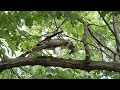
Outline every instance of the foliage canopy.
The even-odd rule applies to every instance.
[[[120,21],[119,11],[0,11],[0,33],[1,31],[0,38],[0,53],[1,63],[5,63],[5,62],[18,57],[22,54],[34,47],[34,46],[47,37],[55,33],[56,32],[63,31],[63,32],[51,38],[54,39],[59,38],[68,40],[69,39],[73,44],[75,48],[73,53],[69,54],[70,50],[68,47],[63,48],[59,50],[59,48],[54,50],[45,49],[38,51],[33,51],[27,56],[29,57],[46,56],[51,56],[59,58],[71,59],[84,60],[89,58],[90,60],[95,61],[111,62],[115,62],[119,63],[120,59],[119,60],[120,52],[120,38],[119,34],[120,32],[119,27]],[[70,78],[77,79],[82,79],[84,78],[91,79],[116,78],[120,78],[120,76],[119,72],[110,71],[112,72],[110,72],[106,70],[92,70],[89,72],[83,70],[50,66],[51,67],[45,67],[40,65],[30,66],[32,65],[28,65],[26,66],[16,67],[2,71],[0,74],[0,78],[19,78],[23,79],[25,78],[30,79],[34,78],[39,79],[72,79]],[[89,26],[89,31],[84,31],[88,29],[84,28],[88,28]],[[58,30],[56,29],[59,28]],[[86,32],[87,34],[84,33]]]

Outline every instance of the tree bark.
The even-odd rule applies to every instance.
[[[50,56],[41,56],[32,58],[23,57],[19,57],[14,59],[10,59],[10,60],[4,63],[1,62],[0,65],[0,72],[2,72],[4,70],[16,67],[24,66],[29,65],[35,65],[50,66],[60,67],[67,68],[77,69],[89,71],[92,70],[106,70],[111,71],[120,72],[120,63],[115,62],[111,62],[97,61],[91,61],[89,64],[85,65],[85,61],[83,60],[75,60],[71,59],[57,58]]]

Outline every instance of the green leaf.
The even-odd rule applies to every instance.
[[[100,15],[103,17],[106,17],[104,16],[110,12],[111,11],[101,11]]]
[[[33,20],[30,18],[31,19],[27,18],[26,18],[25,22],[26,26],[29,26],[27,27],[31,28],[33,24]]]
[[[113,14],[117,16],[120,14],[120,11],[113,11]]]

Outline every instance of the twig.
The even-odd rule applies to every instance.
[[[109,58],[113,59],[110,55],[105,52],[102,48],[98,48],[98,47],[92,44],[88,43],[90,45],[96,48],[102,52]]]
[[[58,34],[62,33],[64,31],[59,31],[61,32],[57,32],[52,35],[51,35],[47,37],[42,41],[40,43],[49,39],[50,39]]]
[[[21,67],[20,68],[20,69],[29,74],[33,77],[36,78],[33,74],[27,71]]]
[[[64,31],[59,31],[61,32],[56,32],[52,35],[47,37],[42,41],[40,43],[49,39],[50,39],[58,34],[62,33]],[[58,31],[59,29],[64,23],[67,19],[68,18],[64,19],[64,20],[59,27],[56,27],[58,28],[54,31]]]
[[[22,78],[17,74],[17,72],[16,74],[12,68],[9,70],[16,76],[20,79]]]
[[[56,29],[58,27],[57,24],[57,23],[51,11],[51,15],[55,23]]]
[[[100,27],[104,27],[106,26],[102,26],[95,24],[90,24],[89,22],[89,26],[93,25],[96,26]]]
[[[63,35],[70,38],[74,40],[76,40],[81,42],[82,41],[75,38],[69,36],[65,34],[61,34]]]
[[[67,19],[68,18],[64,19],[64,20],[59,26],[58,28],[57,26],[57,30],[56,28],[55,33],[58,32],[58,31],[63,24],[64,24]]]

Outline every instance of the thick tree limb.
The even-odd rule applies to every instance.
[[[113,71],[120,72],[120,63],[112,62],[95,61],[91,61],[91,63],[87,65],[83,65],[85,64],[84,60],[74,60],[70,59],[56,58],[49,56],[40,56],[38,57],[30,58],[24,57],[20,57],[13,59],[12,59],[8,61],[10,62],[0,63],[0,71],[2,72],[4,70],[16,67],[24,66],[29,65],[36,65],[49,66],[53,66],[67,68],[78,69],[85,70],[89,71],[87,70],[104,70]]]

